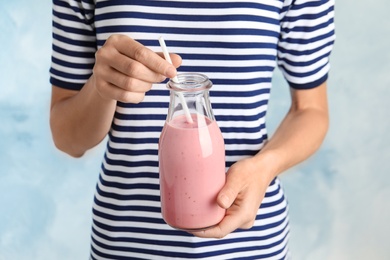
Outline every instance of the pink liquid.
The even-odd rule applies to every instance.
[[[225,183],[225,155],[224,142],[220,130],[215,121],[212,121],[202,116],[192,114],[193,124],[187,124],[185,116],[178,116],[165,125],[161,135],[159,147],[160,181],[162,212],[163,217],[166,222],[173,227],[186,230],[203,229],[217,224],[221,221],[225,214],[225,210],[218,206],[216,200],[218,194]]]

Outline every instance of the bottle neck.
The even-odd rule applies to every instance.
[[[178,75],[179,83],[170,81],[168,82],[167,86],[170,91],[170,102],[167,120],[168,122],[178,116],[184,116],[194,118],[197,120],[203,116],[207,122],[213,121],[215,120],[211,106],[209,95],[209,90],[212,85],[211,81],[205,75],[194,73],[184,73]]]

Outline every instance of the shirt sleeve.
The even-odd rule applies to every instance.
[[[91,75],[95,61],[96,43],[96,35],[94,25],[94,5],[93,0],[53,0],[53,22],[52,26],[53,30],[52,39],[52,59],[50,71],[50,83],[59,87],[72,90],[80,90]]]
[[[334,12],[334,0],[292,0],[290,4],[285,8],[281,22],[281,32],[278,47],[278,65],[285,77],[291,87],[297,89],[308,89],[316,87],[320,85],[327,80],[328,74],[330,68],[329,57],[332,50],[335,39]]]

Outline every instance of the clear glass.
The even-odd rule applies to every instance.
[[[169,81],[167,86],[170,91],[170,103],[166,122],[162,131],[159,142],[159,161],[161,204],[163,218],[167,224],[175,228],[185,230],[203,230],[218,224],[225,215],[225,210],[217,205],[217,195],[225,183],[225,151],[223,137],[214,117],[209,97],[209,91],[212,86],[212,82],[205,75],[196,73],[184,73],[178,75],[179,83]],[[189,114],[185,110],[183,102],[187,105]],[[192,122],[187,119],[190,114]]]

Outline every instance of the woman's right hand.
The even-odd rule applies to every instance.
[[[103,46],[96,52],[96,58],[95,65],[93,69],[92,82],[95,88],[102,98],[112,100],[116,100],[127,103],[139,103],[144,99],[145,93],[151,89],[153,83],[157,83],[163,81],[167,78],[171,78],[177,75],[176,67],[180,66],[181,62],[181,57],[175,54],[171,54],[173,65],[167,62],[163,57],[163,53],[156,53],[131,38],[124,35],[112,35],[107,40]]]
[[[123,35],[112,35],[97,52],[93,74],[79,91],[58,87],[53,84],[51,101],[50,124],[54,142],[57,148],[75,157],[80,157],[88,150],[98,144],[107,134],[111,126],[116,107],[116,101],[127,103],[139,103],[144,99],[145,93],[151,89],[153,83],[162,82],[166,77],[173,78],[177,73],[175,67],[181,64],[181,57],[171,53],[172,65],[165,60],[162,53],[156,53],[130,38]]]

